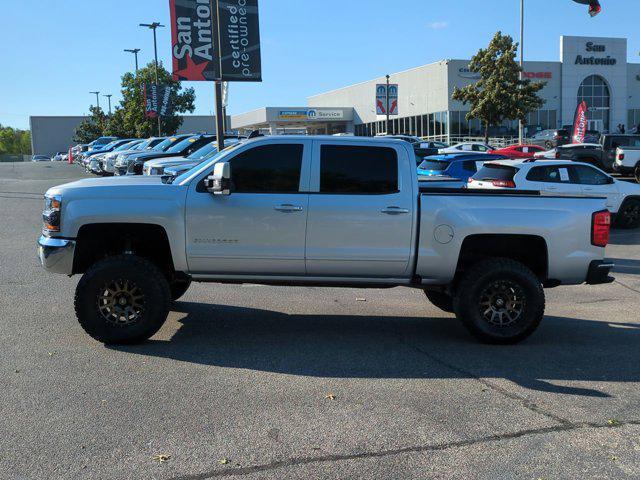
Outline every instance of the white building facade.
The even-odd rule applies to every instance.
[[[640,124],[640,64],[627,63],[627,39],[607,38],[563,36],[560,40],[560,62],[525,62],[524,75],[533,81],[545,81],[547,86],[538,94],[546,101],[541,109],[530,114],[527,122],[529,135],[541,129],[553,129],[572,124],[577,105],[584,100],[587,104],[590,128],[603,132],[616,131],[618,125],[624,125],[627,130]],[[399,85],[398,116],[392,117],[392,133],[406,133],[425,137],[446,139],[479,136],[484,133],[479,121],[465,119],[470,107],[451,99],[455,87],[462,87],[477,81],[477,76],[468,69],[469,60],[444,60],[391,75],[390,81]],[[307,102],[309,108],[353,107],[353,121],[346,125],[346,131],[360,135],[374,135],[386,132],[385,117],[376,115],[375,102],[376,84],[386,83],[384,76],[366,82],[310,97]],[[490,136],[517,136],[517,121],[506,121],[503,125],[491,129]]]

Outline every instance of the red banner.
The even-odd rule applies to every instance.
[[[585,137],[588,124],[586,116],[587,109],[587,105],[585,101],[582,101],[578,106],[576,110],[574,121],[574,125],[573,140],[574,143],[584,143],[584,139]]]
[[[601,12],[602,9],[599,0],[575,0],[573,1],[577,3],[589,5],[589,14],[593,17],[597,15]]]

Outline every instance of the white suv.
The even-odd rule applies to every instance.
[[[465,152],[482,153],[489,153],[496,148],[487,144],[479,142],[463,142],[450,147],[443,148],[438,151],[442,154],[451,153],[461,153]]]
[[[514,189],[540,191],[542,195],[577,196],[597,196],[606,198],[606,208],[615,215],[617,226],[624,228],[640,228],[640,185],[617,180],[590,164],[566,161],[493,161],[485,164],[467,183],[468,189]]]

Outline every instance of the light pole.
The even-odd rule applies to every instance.
[[[100,92],[98,91],[91,91],[90,94],[95,94],[96,96],[96,105],[99,110],[100,107],[99,100],[99,96]]]
[[[137,76],[138,70],[138,54],[140,51],[139,47],[135,49],[124,49],[124,52],[133,53],[135,57],[135,70]]]
[[[154,45],[155,77],[156,93],[158,88],[158,69],[157,46],[157,39],[156,32],[157,28],[165,27],[158,22],[154,22],[150,24],[139,24],[139,26],[148,28],[152,30],[153,32]],[[161,117],[159,113],[157,117],[158,125],[158,136],[161,136]]]
[[[521,0],[520,3],[520,71],[520,80],[523,80],[524,58],[524,0]],[[524,126],[522,120],[519,120],[519,144],[522,145],[523,141]]]
[[[109,116],[111,116],[111,97],[114,95],[110,94],[106,94],[102,96],[105,96],[108,100],[108,108]]]
[[[390,75],[386,75],[386,127],[387,135],[390,135],[395,133],[391,131],[390,121],[389,104],[389,85]]]

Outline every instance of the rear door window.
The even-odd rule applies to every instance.
[[[544,167],[537,167],[532,169],[527,175],[527,180],[548,183],[571,183],[571,176],[569,167],[557,166],[548,166]]]
[[[330,194],[383,194],[396,193],[398,189],[398,158],[395,150],[387,147],[372,147],[341,145],[321,145],[320,174],[320,192]]]

